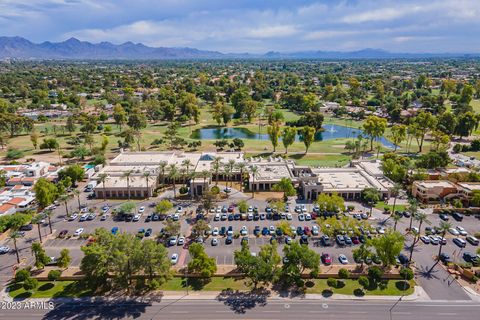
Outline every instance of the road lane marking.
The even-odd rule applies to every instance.
[[[442,315],[453,316],[458,314],[456,313],[435,313],[438,315]]]
[[[170,313],[177,314],[187,314],[190,312],[186,311],[170,311]]]

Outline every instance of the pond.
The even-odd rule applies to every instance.
[[[214,140],[239,138],[241,139],[264,140],[269,140],[268,134],[264,133],[255,133],[245,128],[204,128],[200,129],[197,129],[192,132],[191,138],[195,139]],[[323,127],[324,131],[318,132],[315,136],[315,141],[319,141],[343,138],[354,138],[363,133],[362,130],[340,125],[327,124]],[[385,147],[394,149],[395,145],[384,137],[381,137],[379,140]],[[297,134],[296,141],[301,141],[301,136]]]

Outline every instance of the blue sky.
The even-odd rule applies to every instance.
[[[395,52],[480,52],[480,0],[326,0],[322,1],[286,0],[247,0],[243,1],[227,0],[159,0],[155,1],[139,0],[0,0],[0,34],[7,36],[22,36],[35,42],[50,41],[61,41],[71,37],[94,42],[108,41],[119,44],[127,41],[140,42],[150,46],[189,47],[226,52],[247,52],[260,53],[272,50],[286,52],[309,50],[331,50],[348,51],[366,48],[379,48]]]

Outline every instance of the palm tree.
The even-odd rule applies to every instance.
[[[72,197],[72,195],[68,194],[61,194],[59,197],[59,201],[64,203],[67,217],[71,216],[70,215],[68,208],[68,202]]]
[[[190,159],[185,159],[182,163],[182,165],[186,168],[186,172],[188,176],[189,171],[189,167],[193,164],[192,163]]]
[[[175,182],[178,177],[178,170],[175,164],[170,164],[169,167],[169,172],[168,176],[171,180],[171,181],[173,188],[174,194],[174,198],[176,198],[176,191]]]
[[[256,166],[251,166],[250,169],[250,173],[252,177],[252,198],[254,198],[254,186],[255,178],[258,173],[258,167]]]
[[[105,202],[106,200],[106,190],[105,183],[108,177],[108,174],[104,173],[100,173],[98,176],[97,181],[100,183],[102,183],[103,189],[103,198]]]
[[[408,230],[411,230],[412,225],[414,216],[417,215],[418,211],[418,204],[416,200],[417,199],[412,199],[410,200],[409,201],[409,206],[407,209],[407,210],[411,215],[410,219],[409,226]]]
[[[168,164],[166,161],[160,161],[159,166],[159,170],[162,178],[161,182],[162,180],[162,185],[164,185],[165,181],[165,170]]]
[[[51,210],[45,210],[44,212],[46,215],[48,220],[50,233],[51,234],[53,233],[51,220],[51,216],[53,213],[53,211]]]
[[[448,222],[442,221],[439,226],[438,230],[442,235],[442,241],[445,236],[446,232],[451,228],[452,228],[452,224]],[[443,243],[444,242],[440,241],[439,248],[436,261],[429,270],[428,273],[431,273],[440,260],[441,252],[442,254]]]
[[[81,192],[77,189],[76,188],[72,190],[73,195],[77,197],[78,207],[80,209],[78,209],[80,212],[81,208],[80,198]]]
[[[17,238],[21,237],[20,236],[20,234],[18,232],[18,228],[14,228],[16,229],[11,229],[10,233],[10,237],[13,241],[15,251],[16,255],[17,263],[20,263],[19,252],[18,253],[17,242]]]
[[[228,162],[227,166],[229,167],[230,174],[232,175],[231,186],[233,189],[233,179],[234,181],[233,177],[235,165],[236,163],[234,159],[230,159]]]
[[[402,215],[397,215],[399,214],[392,213],[390,217],[394,220],[394,230],[395,232],[397,228],[397,224],[399,220],[400,221],[402,217]]]
[[[128,170],[123,173],[122,178],[125,178],[127,182],[127,186],[128,198],[129,202],[131,197],[130,192],[130,182],[131,176],[133,172],[132,170]]]
[[[247,166],[245,162],[239,162],[241,163],[237,163],[236,165],[240,172],[240,191],[243,191],[243,175]]]
[[[410,251],[408,263],[408,267],[410,265],[413,255],[414,249],[416,245],[420,239],[420,232],[418,232],[414,230],[411,231],[411,232],[413,235],[413,241],[411,246],[410,247]]]
[[[147,198],[148,200],[150,196],[149,187],[149,179],[151,175],[151,172],[150,171],[146,171],[144,172],[143,173],[143,177],[145,178],[147,190]]]
[[[42,217],[40,215],[36,215],[38,216],[33,217],[32,222],[31,220],[32,223],[37,225],[37,227],[39,238],[40,243],[42,243],[42,237],[41,232],[40,225],[42,222]]]
[[[212,167],[215,173],[215,184],[217,187],[218,183],[218,176],[220,168],[220,163],[222,158],[220,157],[215,157],[213,161],[212,162]]]
[[[396,212],[395,211],[396,204],[397,198],[399,195],[401,189],[402,191],[403,187],[401,184],[397,183],[395,183],[393,187],[389,189],[391,197],[394,197],[394,200],[392,209],[392,213]]]
[[[423,223],[430,224],[427,214],[426,214],[422,212],[418,212],[415,216],[414,219],[419,222],[418,231],[419,232],[411,230],[410,230],[414,236],[412,244],[410,250],[410,254],[408,264],[410,264],[412,258],[415,245],[417,244],[420,239],[421,228],[422,228]]]
[[[203,170],[200,174],[200,175],[203,179],[203,193],[205,193],[206,187],[206,181],[211,175],[211,173],[207,170]]]
[[[224,169],[224,173],[226,178],[226,185],[228,188],[228,184],[229,176],[230,178],[232,172],[230,167],[229,165],[225,165]],[[226,195],[228,199],[228,192],[226,192]]]

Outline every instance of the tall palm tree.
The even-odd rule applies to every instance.
[[[145,178],[147,190],[147,198],[148,200],[150,196],[149,191],[149,181],[151,174],[151,172],[150,171],[146,171],[144,172],[143,173],[143,177]]]
[[[225,165],[224,169],[224,173],[226,178],[226,185],[228,188],[228,182],[232,172],[230,167],[229,165]],[[228,192],[226,192],[227,197],[228,199]]]
[[[171,180],[171,181],[173,188],[174,194],[174,198],[176,198],[176,188],[175,184],[176,180],[178,177],[178,170],[175,164],[170,164],[169,167],[169,172],[168,176]]]
[[[50,233],[51,235],[53,232],[52,227],[51,216],[53,213],[54,212],[50,209],[48,210],[44,210],[44,212],[46,215],[48,220]]]
[[[442,237],[443,238],[444,238],[447,231],[451,228],[452,228],[452,224],[448,222],[442,221],[439,226],[438,231],[441,233]],[[443,242],[441,241],[439,245],[439,250],[438,252],[436,261],[429,270],[428,273],[432,272],[435,267],[439,262],[442,251],[443,246]]]
[[[122,178],[126,179],[127,185],[128,200],[130,201],[131,197],[130,192],[130,182],[133,171],[132,170],[128,170],[123,173]]]
[[[236,165],[240,172],[240,191],[243,191],[243,175],[247,167],[246,163],[244,162],[239,162],[241,163],[237,163]]]
[[[166,161],[160,161],[159,164],[159,169],[161,176],[162,180],[160,181],[162,181],[162,185],[166,184],[165,183],[165,170],[168,164]]]
[[[40,243],[42,243],[42,238],[40,226],[42,222],[43,218],[39,215],[36,216],[34,216],[31,222],[32,223],[37,225],[37,227],[39,238]]]
[[[192,163],[190,159],[185,159],[182,163],[182,165],[186,168],[186,172],[188,176],[189,171],[189,167],[193,164]]]
[[[68,202],[72,197],[72,195],[68,194],[61,194],[58,199],[59,199],[59,201],[64,203],[67,217],[71,216],[70,215],[68,208]]]
[[[102,183],[103,193],[103,198],[105,202],[106,200],[106,190],[105,183],[108,177],[108,174],[104,173],[100,173],[98,176],[97,181],[100,183]]]
[[[414,230],[411,231],[411,232],[413,236],[413,241],[410,247],[410,252],[408,262],[408,266],[410,265],[413,255],[414,249],[417,243],[419,242],[420,238],[420,232],[418,232]]]
[[[410,200],[409,201],[409,206],[407,209],[411,216],[410,217],[409,227],[408,230],[410,231],[411,229],[414,217],[415,216],[417,215],[418,211],[418,201],[417,203],[416,199],[412,199]]]
[[[233,180],[234,180],[233,178],[235,165],[236,163],[234,159],[229,159],[228,162],[227,167],[228,165],[230,173],[232,175],[231,184],[232,189],[233,187]]]
[[[81,192],[77,189],[76,188],[72,190],[73,195],[77,197],[78,207],[80,209],[78,209],[80,212],[81,208],[80,198]]]
[[[254,198],[254,186],[255,178],[258,173],[258,167],[256,166],[251,166],[250,169],[250,173],[252,176],[252,198]]]
[[[215,176],[215,184],[217,187],[218,183],[218,176],[220,168],[221,159],[223,158],[219,157],[215,157],[213,161],[212,162],[212,169],[214,170]]]
[[[394,221],[394,231],[396,231],[397,227],[397,223],[401,220],[402,216],[394,213],[392,213],[391,216]]]
[[[395,213],[395,210],[397,198],[399,195],[401,189],[402,191],[403,187],[401,184],[397,183],[395,183],[391,189],[390,187],[390,194],[394,199],[392,210],[392,214]]]
[[[430,224],[430,222],[428,218],[428,215],[422,212],[418,212],[415,216],[414,219],[419,222],[418,231],[418,232],[410,230],[412,233],[414,238],[412,244],[410,248],[410,254],[408,264],[410,264],[413,255],[414,249],[416,245],[420,239],[421,230],[423,223]]]
[[[200,174],[203,179],[203,193],[205,193],[206,187],[206,181],[211,175],[211,173],[207,170],[203,170]]]
[[[18,232],[18,228],[14,228],[16,229],[11,229],[9,237],[13,240],[13,242],[16,255],[17,263],[20,263],[19,253],[18,251],[17,242],[17,238],[21,237],[20,236],[20,234]]]

